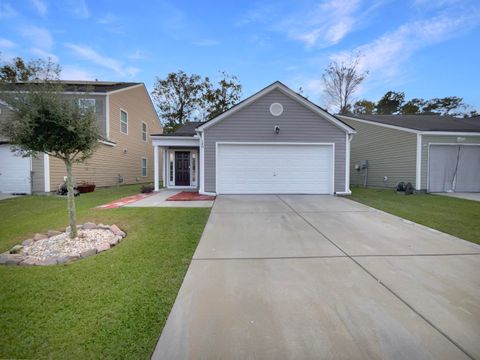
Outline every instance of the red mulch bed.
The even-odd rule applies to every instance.
[[[111,209],[118,208],[123,206],[140,200],[148,197],[154,195],[154,193],[150,193],[142,194],[144,193],[140,194],[139,194],[126,197],[116,200],[113,201],[107,204],[99,206],[97,206],[97,208],[106,209]]]
[[[190,192],[184,191],[186,192],[181,192],[170,197],[165,200],[168,201],[211,201],[215,200],[215,196],[203,195],[201,195],[197,192]]]

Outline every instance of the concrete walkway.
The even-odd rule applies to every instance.
[[[438,193],[435,195],[440,195],[464,199],[475,201],[480,201],[480,193]]]
[[[14,195],[6,193],[0,193],[0,201],[3,200],[17,197],[20,195]]]
[[[457,359],[480,358],[480,246],[456,238],[372,209],[347,199],[329,196],[218,196],[200,242],[157,346],[152,359],[418,359]]]
[[[166,199],[172,196],[181,192],[183,190],[178,190],[162,189],[157,193],[144,199],[135,202],[124,206],[127,207],[184,207],[193,208],[198,207],[202,208],[207,207],[212,207],[214,202],[215,201],[166,201]]]

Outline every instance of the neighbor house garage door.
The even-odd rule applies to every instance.
[[[31,167],[31,162],[30,158],[25,158],[13,155],[15,154],[11,152],[9,145],[0,145],[0,192],[5,193],[30,193],[31,191],[30,173]]]
[[[250,144],[217,144],[217,193],[223,194],[333,194],[333,145],[270,144]]]
[[[445,192],[449,191],[462,192],[480,192],[480,146],[472,145],[430,145],[429,156],[429,168],[428,179],[430,192]]]

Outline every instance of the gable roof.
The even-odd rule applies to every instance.
[[[221,121],[232,114],[240,110],[261,97],[277,89],[294,100],[295,100],[311,110],[315,113],[321,116],[334,125],[350,134],[356,132],[353,128],[324,109],[299,94],[295,92],[279,81],[276,81],[263,89],[240,102],[216,117],[203,123],[197,127],[196,131],[203,131],[208,128]]]
[[[419,131],[444,132],[480,132],[480,117],[464,118],[459,118],[451,116],[437,115],[342,115],[343,118],[348,118],[354,120],[364,120],[373,123],[392,126]]]
[[[143,83],[139,82],[124,82],[102,81],[84,81],[64,80],[60,80],[57,82],[63,85],[65,92],[79,92],[98,93],[105,94],[124,89],[131,87],[143,85]],[[14,90],[22,90],[22,88],[31,83],[17,82],[18,83],[7,84],[7,88]]]

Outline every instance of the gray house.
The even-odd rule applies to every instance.
[[[401,181],[412,183],[417,190],[425,190],[429,192],[480,192],[480,118],[459,119],[454,117],[434,115],[360,115],[356,116],[337,116],[356,129],[357,133],[351,143],[351,184],[365,184],[370,187],[395,187]]]
[[[283,194],[295,193],[310,194],[349,194],[349,170],[350,142],[354,129],[329,113],[306,99],[279,82],[275,82],[217,117],[204,123],[188,123],[172,135],[152,135],[152,143],[154,147],[154,155],[157,159],[162,148],[164,156],[163,176],[165,187],[170,188],[198,189],[201,194],[266,194],[270,193]],[[158,191],[160,176],[160,169],[157,164],[154,172],[155,186]]]

